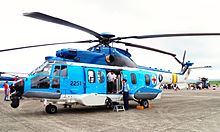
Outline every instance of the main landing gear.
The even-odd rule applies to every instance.
[[[139,104],[145,108],[148,108],[149,107],[149,103],[148,100],[142,99],[144,100],[140,100]]]
[[[107,97],[105,101],[106,107],[108,109],[114,108],[113,107],[113,103],[111,99]]]
[[[49,104],[45,107],[45,111],[50,114],[58,113],[57,112],[57,107],[55,105]]]

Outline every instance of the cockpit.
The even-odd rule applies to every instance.
[[[66,64],[62,64],[58,62],[52,61],[45,61],[43,64],[30,73],[31,79],[31,88],[51,88],[49,87],[56,88],[60,88],[60,77],[64,78],[67,77],[67,66]]]

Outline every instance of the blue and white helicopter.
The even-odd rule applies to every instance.
[[[112,34],[106,33],[101,34],[89,29],[62,19],[51,16],[38,12],[32,12],[30,13],[25,13],[24,16],[30,17],[74,28],[90,34],[97,38],[94,40],[89,40],[70,42],[66,42],[45,44],[21,47],[0,50],[0,52],[36,47],[76,43],[99,43],[94,46],[89,48],[88,50],[68,49],[61,49],[56,52],[56,57],[49,56],[45,58],[45,62],[30,73],[28,77],[17,81],[13,86],[16,91],[11,97],[11,107],[15,108],[19,107],[20,97],[35,98],[41,99],[45,106],[45,112],[52,114],[57,112],[57,105],[72,106],[70,105],[78,104],[86,106],[107,106],[107,108],[111,108],[113,104],[122,100],[122,94],[118,92],[122,89],[122,79],[126,78],[127,82],[130,86],[129,99],[135,101],[146,108],[149,106],[149,100],[159,99],[163,90],[158,88],[163,84],[178,83],[185,82],[189,74],[189,67],[194,64],[190,62],[184,62],[185,56],[185,52],[182,63],[179,59],[177,59],[175,54],[141,45],[120,41],[126,39],[140,39],[168,37],[195,36],[220,35],[220,33],[191,33],[169,34],[146,35],[138,36],[116,37]],[[181,73],[174,73],[169,71],[165,71],[137,65],[131,58],[131,54],[126,50],[110,46],[111,43],[120,43],[127,46],[150,50],[172,56],[181,64],[182,68]],[[116,84],[116,90],[111,94],[107,89],[107,73],[112,71],[117,75]]]
[[[0,81],[15,81],[19,80],[20,77],[18,75],[14,75],[18,73],[6,72],[0,72]]]
[[[12,86],[14,82],[15,82],[20,79],[24,78],[23,75],[27,73],[10,72],[0,72],[0,88],[3,88],[4,87],[4,83],[7,81],[10,87],[11,86]],[[22,73],[22,77],[20,76]]]

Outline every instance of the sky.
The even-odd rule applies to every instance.
[[[0,49],[4,49],[32,45],[59,42],[74,41],[92,39],[96,38],[89,34],[76,29],[23,16],[22,14],[28,12],[40,12],[72,22],[90,29],[99,33],[105,32],[109,32],[119,37],[135,35],[144,35],[174,33],[196,33],[209,32],[220,33],[220,19],[219,15],[220,9],[218,0],[130,0],[46,0],[21,0],[17,1],[11,0],[1,0],[0,9],[0,14],[1,20],[0,29]],[[206,77],[210,79],[220,79],[220,63],[219,59],[220,53],[220,36],[210,36],[206,37],[186,37],[147,39],[138,40],[134,39],[124,40],[124,41],[155,48],[177,54],[178,59],[182,60],[184,51],[186,49],[186,61],[194,62],[194,66],[212,66],[212,68],[206,69],[199,69],[191,71],[190,79],[197,79],[200,77]],[[67,45],[53,46],[26,49],[0,53],[1,58],[0,71],[29,73],[44,62],[45,56],[55,56],[56,51],[63,48],[86,49],[95,44],[71,44]],[[132,55],[132,58],[137,64],[176,72],[180,71],[181,67],[175,59],[169,56],[142,49],[127,47],[121,44],[115,44],[112,46],[123,48],[127,48]]]

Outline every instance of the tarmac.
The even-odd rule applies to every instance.
[[[159,100],[150,101],[150,108],[141,110],[136,108],[137,104],[136,102],[130,101],[130,109],[127,111],[123,111],[117,112],[112,110],[108,110],[104,107],[96,107],[74,106],[71,108],[63,108],[63,106],[58,106],[58,113],[54,114],[48,114],[45,112],[43,104],[38,100],[24,99],[20,102],[20,106],[16,109],[10,108],[10,101],[3,101],[3,91],[0,91],[0,132],[53,132],[89,132],[93,131],[100,132],[131,132],[135,131],[158,132],[220,132],[220,90],[182,90],[178,91],[168,90],[164,90],[161,99]]]

